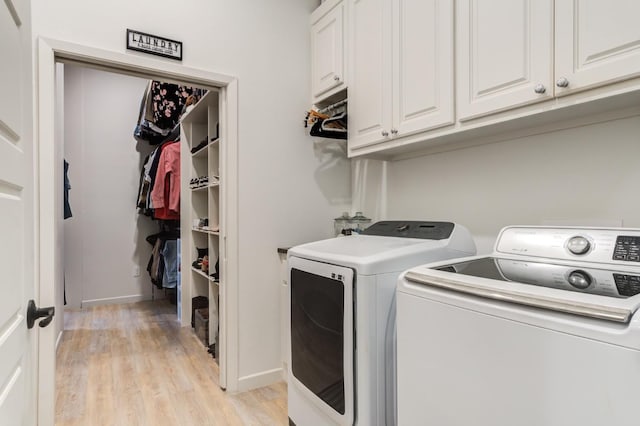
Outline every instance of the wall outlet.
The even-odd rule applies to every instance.
[[[139,277],[140,275],[140,267],[138,266],[134,266],[133,271],[133,277]]]

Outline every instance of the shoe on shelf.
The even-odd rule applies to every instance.
[[[207,136],[195,147],[191,149],[191,153],[194,154],[204,148],[208,143],[209,137]]]

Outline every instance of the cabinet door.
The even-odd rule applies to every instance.
[[[553,13],[552,0],[457,0],[457,42],[458,91],[457,102],[459,120],[463,120],[551,98],[553,95],[552,76],[553,42],[552,38],[553,22]]]
[[[394,72],[393,79],[393,122],[392,135],[402,136],[454,123],[453,98],[453,3],[449,0],[395,0],[393,15],[394,58],[393,63]]]
[[[312,95],[315,101],[329,90],[344,84],[344,45],[343,28],[344,6],[342,2],[316,22],[312,24],[311,31],[312,63]]]
[[[392,105],[391,96],[391,41],[391,9],[390,2],[383,0],[351,0],[349,33],[350,37],[349,49],[351,61],[349,65],[349,131],[349,149],[370,145],[390,138]]]
[[[580,89],[601,85],[640,75],[640,26],[637,21],[640,14],[640,2],[636,0],[618,0],[613,2],[604,0],[556,0],[556,43],[555,56],[556,78],[556,95],[560,95]],[[563,88],[562,78],[568,85]]]

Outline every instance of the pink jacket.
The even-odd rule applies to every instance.
[[[180,143],[176,142],[168,145],[162,149],[161,156],[159,162],[154,185],[151,195],[154,209],[168,208],[169,211],[178,214],[180,209]],[[165,191],[165,182],[169,185],[168,191]],[[168,200],[164,197],[168,193]],[[169,179],[166,178],[168,174]]]

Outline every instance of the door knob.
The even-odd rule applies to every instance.
[[[381,133],[381,135],[384,137],[386,137],[390,134],[385,130],[384,129]]]
[[[391,134],[396,135],[398,134],[398,130],[396,129],[391,129]]]
[[[542,94],[546,92],[546,89],[544,85],[540,84],[536,84],[534,87],[534,92],[538,94]]]
[[[39,327],[45,327],[49,325],[52,321],[55,314],[55,307],[38,308],[33,299],[28,302],[27,315],[27,326],[29,330],[34,327],[35,321],[41,318],[45,318],[39,322]]]
[[[565,88],[569,86],[569,80],[565,77],[561,77],[556,81],[556,85],[561,88]]]
[[[340,81],[340,77],[336,75],[334,77],[334,81]]]

